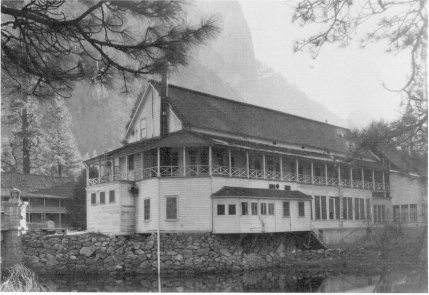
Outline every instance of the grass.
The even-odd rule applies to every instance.
[[[3,275],[2,280],[0,287],[0,292],[44,292],[49,291],[44,287],[37,281],[35,273],[31,270],[20,264],[19,264],[7,269]]]

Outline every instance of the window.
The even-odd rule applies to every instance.
[[[267,203],[262,203],[259,205],[261,205],[260,207],[261,211],[261,215],[267,215]]]
[[[129,155],[128,158],[128,170],[134,170],[134,155]]]
[[[249,213],[248,207],[248,203],[246,202],[242,202],[241,205],[242,211],[242,215],[248,215]]]
[[[304,202],[298,202],[298,216],[300,217],[304,217],[305,215],[305,211]]]
[[[141,140],[142,138],[146,138],[147,134],[146,129],[146,119],[141,119],[140,122],[140,136]]]
[[[231,215],[236,215],[236,205],[234,204],[229,204],[228,207],[228,214]]]
[[[290,191],[291,190],[291,186],[289,185],[285,185],[284,188],[284,190]]]
[[[347,202],[347,198],[343,197],[342,199],[343,211],[343,219],[346,220],[348,219],[348,215]]]
[[[340,199],[339,197],[335,197],[334,199],[335,205],[335,217],[338,221],[340,218]]]
[[[283,216],[286,217],[290,217],[290,203],[288,202],[283,202]]]
[[[167,197],[166,200],[166,218],[169,220],[173,220],[177,219],[177,197]]]
[[[96,204],[96,193],[92,193],[91,196],[91,204]]]
[[[417,204],[410,204],[410,222],[417,222]]]
[[[366,217],[369,221],[371,218],[371,210],[370,199],[367,199],[365,200],[366,204]]]
[[[333,198],[329,198],[329,219],[332,220],[334,219],[334,200]]]
[[[100,204],[105,204],[105,192],[100,192]]]
[[[397,223],[400,222],[400,206],[398,205],[394,205],[393,208],[393,221]]]
[[[360,219],[359,208],[360,208],[359,203],[359,198],[355,198],[355,220],[356,220]]]
[[[144,220],[150,220],[150,199],[145,199],[144,202]]]
[[[347,199],[348,215],[348,219],[351,220],[353,220],[353,202],[352,204],[353,199],[350,197],[348,198]]]
[[[327,215],[326,200],[326,196],[321,196],[321,200],[322,214],[322,219],[325,220],[327,219]]]
[[[379,206],[375,205],[374,204],[373,209],[374,223],[378,223],[379,222],[378,217],[378,207]]]
[[[269,203],[268,206],[268,214],[270,215],[274,215],[274,203]]]
[[[225,205],[223,204],[218,204],[217,207],[217,215],[225,215]]]
[[[315,196],[315,218],[316,220],[320,220],[321,219],[320,208],[320,196]]]
[[[110,191],[109,192],[109,203],[114,203],[115,201],[115,192],[116,191],[112,190]]]
[[[409,210],[408,205],[401,205],[401,220],[404,224],[405,223],[409,222],[409,212],[408,212]]]
[[[258,204],[254,202],[252,202],[251,205],[251,211],[252,215],[257,215],[258,213],[257,214],[258,210]]]
[[[381,222],[385,222],[386,220],[385,215],[386,217],[385,212],[385,206],[383,205],[380,206],[381,211],[379,215],[380,216],[381,214]]]
[[[360,219],[363,219],[361,220],[365,219],[365,208],[364,199],[362,198],[358,201],[360,201]]]
[[[276,185],[274,184],[269,184],[269,189],[276,189]]]

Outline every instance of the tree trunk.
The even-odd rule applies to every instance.
[[[57,164],[58,170],[58,176],[62,177],[62,166],[58,160]]]
[[[23,173],[26,174],[30,174],[31,165],[30,158],[30,149],[31,151],[30,142],[31,144],[28,134],[29,125],[28,118],[28,113],[26,104],[27,102],[27,97],[25,93],[24,101],[25,105],[23,106],[21,117],[22,115],[22,125],[23,143],[22,147],[23,161]]]

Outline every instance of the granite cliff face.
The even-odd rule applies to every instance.
[[[313,101],[302,91],[289,83],[285,77],[261,64],[255,57],[251,33],[239,3],[234,1],[201,1],[189,6],[188,18],[192,22],[212,14],[216,15],[222,31],[215,40],[209,41],[207,45],[193,50],[189,65],[174,72],[170,77],[170,83],[220,96],[263,106],[322,121],[328,119],[330,123],[345,125],[344,121],[319,104]],[[106,150],[118,147],[123,136],[125,125],[137,94],[143,87],[146,82],[142,82],[133,88],[133,93],[126,95],[112,91],[96,90],[88,84],[82,84],[75,88],[74,97],[69,100],[68,105],[73,117],[73,124],[72,128],[79,145],[82,156],[91,156],[102,153]]]

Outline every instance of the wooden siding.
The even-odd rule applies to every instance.
[[[158,215],[157,217],[158,209],[159,183],[159,178],[153,178],[146,180],[140,181],[137,183],[139,191],[139,195],[136,199],[135,212],[135,229],[137,233],[142,233],[147,232],[156,231],[158,226]],[[150,220],[146,221],[144,219],[144,199],[150,199]]]
[[[134,130],[134,134],[131,132],[126,140],[131,143],[142,139],[140,136],[140,123],[141,119],[146,119],[146,137],[147,139],[160,136],[160,97],[156,91],[155,92],[151,86],[143,98],[143,106],[142,104],[140,111],[137,115],[135,122],[131,128],[131,130]],[[135,131],[137,127],[138,132]]]
[[[168,130],[170,133],[178,131],[183,129],[182,123],[181,122],[178,118],[176,114],[170,109],[169,108],[168,117]]]

